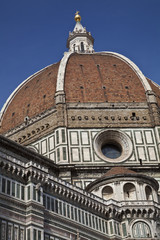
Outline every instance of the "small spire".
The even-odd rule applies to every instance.
[[[94,41],[93,37],[91,36],[90,32],[87,32],[86,28],[82,26],[81,22],[81,16],[79,15],[79,11],[76,11],[75,16],[75,18],[74,18],[76,22],[75,26],[72,33],[71,31],[69,34],[69,36],[67,42],[67,48],[69,48],[69,51],[80,53],[93,53],[94,51],[93,47]]]
[[[79,11],[76,11],[75,16],[75,18],[74,18],[76,22],[80,22],[81,20],[81,16],[79,15]]]

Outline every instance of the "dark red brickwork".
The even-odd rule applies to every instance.
[[[4,115],[0,132],[4,132],[17,126],[24,122],[24,118],[27,116],[31,118],[51,108],[55,105],[54,97],[56,89],[57,74],[58,72],[59,63],[57,63],[47,68],[39,74],[33,78],[25,84],[15,96],[10,104],[7,109]]]
[[[65,87],[66,97],[67,102],[145,102],[146,98],[144,88],[141,83],[140,80],[135,73],[128,64],[117,58],[107,55],[98,55],[92,54],[88,55],[78,54],[73,54],[69,60],[66,71],[65,83]]]
[[[84,103],[101,103],[108,102],[114,103],[118,102],[133,103],[147,102],[144,88],[140,80],[136,74],[128,64],[114,56],[98,54],[78,54],[76,53],[71,55],[67,64],[65,75],[65,86],[66,102],[71,103],[81,102]],[[18,91],[5,112],[1,123],[0,133],[3,133],[24,123],[24,118],[27,116],[31,118],[55,106],[55,102],[54,98],[56,90],[56,86],[59,63],[50,66],[37,75],[33,77]],[[160,107],[160,89],[157,87],[149,80],[150,84],[157,96],[157,100]]]

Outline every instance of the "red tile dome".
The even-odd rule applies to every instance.
[[[140,77],[140,75],[130,61],[118,54],[106,52],[107,53],[92,53],[86,54],[71,53],[66,62],[64,69],[64,77],[63,90],[65,94],[66,103],[106,103],[104,102],[113,103],[119,102],[132,103],[138,103],[147,102],[145,85]],[[57,83],[60,70],[61,61],[48,67],[33,75],[21,84],[14,92],[8,100],[3,108],[1,120],[1,134],[22,124],[26,116],[30,118],[34,117],[50,109],[55,108],[55,96]],[[160,89],[149,80],[145,79],[148,85],[152,87],[157,96],[160,96]]]
[[[36,74],[27,79],[24,83],[25,84],[20,85],[6,105],[2,118],[1,129],[2,132],[5,132],[23,123],[24,119],[27,115],[30,119],[31,118],[49,109],[54,107],[55,105],[54,97],[56,89],[56,82],[59,63],[50,66],[42,70]]]
[[[130,66],[120,59],[114,56],[109,55],[95,54],[75,54],[70,57],[67,65],[65,77],[65,84],[66,102],[89,102],[93,103],[112,102],[146,102],[145,90],[140,80],[136,74]]]

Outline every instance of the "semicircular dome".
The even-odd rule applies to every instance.
[[[134,103],[147,102],[146,94],[146,90],[142,80],[132,65],[128,63],[123,59],[119,57],[117,53],[94,53],[88,54],[72,53],[68,58],[64,67],[64,77],[63,90],[65,94],[65,99],[66,103],[118,103],[116,102]],[[46,111],[55,107],[55,96],[58,77],[58,73],[61,63],[56,63],[42,70],[29,78],[22,84],[20,86],[8,100],[2,113],[1,124],[1,133],[6,132],[20,125],[24,122],[25,117],[32,118]],[[156,93],[160,95],[160,89],[150,81],[144,78],[149,87],[150,83]]]

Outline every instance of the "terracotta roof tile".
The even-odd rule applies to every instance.
[[[80,102],[85,103],[102,103],[107,102],[112,103],[121,102],[130,103],[135,102],[139,103],[147,101],[144,88],[140,80],[137,75],[133,70],[130,65],[115,56],[108,55],[104,55],[100,53],[92,54],[78,54],[76,53],[71,55],[66,66],[65,77],[65,83],[64,87],[67,103],[76,103]],[[55,106],[54,96],[56,91],[57,75],[59,67],[59,62],[48,67],[29,79],[17,92],[8,106],[3,116],[0,133],[3,133],[22,124],[26,115],[30,118],[42,113]],[[148,80],[156,94],[159,106],[160,106],[160,89],[149,80]]]
[[[22,87],[16,94],[10,103],[4,114],[2,122],[1,132],[4,132],[13,128],[23,123],[24,119],[27,115],[30,119],[31,118],[53,107],[55,104],[54,98],[56,89],[57,74],[59,65],[59,63],[52,65],[45,69],[34,77],[31,77],[31,79],[25,83]]]
[[[138,174],[132,170],[127,169],[129,168],[121,167],[114,167],[110,169],[107,173],[102,176],[103,177],[101,178],[106,177],[117,175],[130,174]]]
[[[86,103],[94,102],[98,103],[99,102],[147,102],[144,88],[140,80],[136,74],[130,66],[126,63],[120,59],[114,56],[97,54],[75,54],[70,57],[66,68],[65,83],[66,102],[79,102]]]

